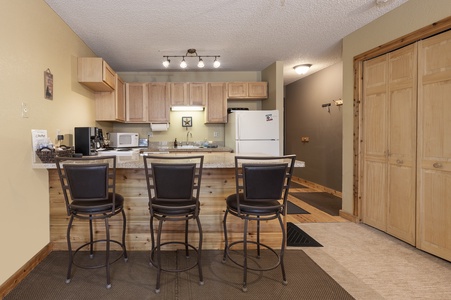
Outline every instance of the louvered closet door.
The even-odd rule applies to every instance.
[[[365,62],[364,67],[364,88],[363,111],[363,148],[364,158],[363,167],[362,216],[363,222],[393,235],[411,244],[415,244],[415,175],[416,139],[416,56],[416,45],[411,45],[398,50]]]
[[[448,260],[451,260],[451,33],[449,31],[419,42],[419,125],[418,136],[419,140],[418,159],[418,199],[417,216],[418,220],[417,231],[417,247]]]

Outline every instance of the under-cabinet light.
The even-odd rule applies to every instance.
[[[172,106],[171,109],[171,111],[203,111],[204,109],[204,107],[202,106]]]

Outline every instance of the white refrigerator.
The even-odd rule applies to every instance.
[[[263,154],[275,156],[279,156],[279,114],[277,110],[262,110],[248,111],[244,110],[230,113],[228,116],[228,122],[225,127],[225,146],[233,149],[236,154]]]

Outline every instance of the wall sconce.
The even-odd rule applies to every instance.
[[[181,57],[182,59],[180,66],[183,70],[184,69],[188,66],[187,60],[186,62],[185,58],[193,58],[193,57],[198,59],[198,63],[197,64],[198,68],[202,68],[206,65],[205,64],[202,58],[210,57],[214,57],[213,67],[218,69],[220,65],[220,61],[217,59],[221,56],[219,55],[198,55],[196,49],[188,49],[185,55],[181,56],[164,56],[162,57],[166,58],[162,63],[165,68],[169,67],[171,61],[170,58],[174,58]]]
[[[306,74],[312,65],[310,64],[302,64],[300,65],[294,66],[293,68],[296,72],[296,73],[301,75]]]

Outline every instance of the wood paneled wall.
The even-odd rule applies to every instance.
[[[229,169],[204,169],[201,187],[201,210],[200,215],[203,231],[203,249],[223,249],[224,245],[223,225],[222,221],[226,206],[225,200],[228,195],[235,193],[234,168]],[[147,188],[145,180],[144,169],[117,169],[117,192],[125,197],[125,210],[127,219],[126,234],[127,250],[149,250],[151,246]],[[66,209],[57,171],[50,168],[49,172],[50,206],[50,238],[55,250],[67,250],[66,234],[69,218],[66,213]],[[261,223],[261,242],[275,248],[280,248],[281,240],[281,232],[277,219]],[[89,233],[88,221],[75,219],[72,227],[71,238],[73,249],[88,241]],[[165,222],[163,229],[163,242],[172,239],[183,241],[184,222]],[[229,215],[228,219],[229,241],[242,240],[243,222],[235,216]],[[117,215],[110,220],[111,239],[120,239],[122,224],[121,216]],[[197,227],[195,221],[190,221],[189,228],[189,238],[193,245],[197,244],[198,238]],[[96,234],[104,238],[104,221],[97,221],[94,226]],[[256,234],[256,222],[250,222],[248,238],[253,239]],[[157,222],[153,228],[157,230]],[[113,243],[111,247],[117,247]]]

